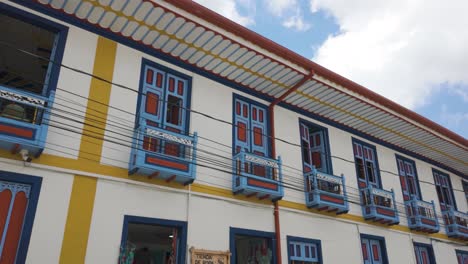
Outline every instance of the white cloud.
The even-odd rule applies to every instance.
[[[453,87],[451,90],[451,92],[460,98],[466,103],[468,103],[468,89],[465,85],[465,87]],[[467,107],[468,109],[468,104]]]
[[[283,15],[286,12],[290,10],[291,10],[295,11],[298,6],[296,0],[264,0],[264,3],[267,8],[268,11],[274,15],[279,17]]]
[[[301,11],[301,8],[297,0],[264,0],[264,5],[266,6],[266,10],[275,16],[283,19],[282,24],[284,27],[296,30],[297,31],[306,31],[311,28],[311,25],[305,21],[304,17]]]
[[[301,15],[299,11],[296,15],[291,16],[284,21],[283,21],[282,25],[286,27],[287,28],[292,28],[298,31],[307,31],[311,26],[309,23],[305,22],[302,15]]]
[[[255,17],[255,2],[250,0],[194,0],[198,3],[202,5],[239,24],[245,26],[255,24],[254,15]],[[246,10],[245,15],[241,14],[239,10]]]
[[[382,0],[311,0],[311,12],[324,11],[334,17],[341,30],[338,34],[331,36],[319,47],[313,60],[326,67],[383,95],[409,108],[414,109],[425,104],[433,92],[437,90],[441,83],[463,87],[457,92],[461,95],[467,95],[468,73],[468,31],[466,27],[468,23],[468,1],[464,0],[443,1],[429,0],[394,0],[390,1]]]
[[[446,105],[442,105],[441,108],[440,116],[440,120],[446,125],[452,127],[457,128],[463,125],[465,126],[461,128],[467,131],[468,131],[468,126],[467,128],[468,120],[468,112],[462,113],[464,112],[449,112]]]

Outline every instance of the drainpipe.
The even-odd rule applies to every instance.
[[[270,131],[271,141],[271,153],[273,158],[276,158],[275,130],[274,117],[274,106],[282,101],[289,95],[295,91],[307,81],[311,79],[315,72],[311,70],[309,74],[302,79],[292,87],[278,98],[273,101],[268,107],[269,117]],[[282,264],[281,249],[280,223],[279,220],[279,210],[278,201],[274,201],[274,216],[275,230],[276,244],[277,260],[277,264]]]

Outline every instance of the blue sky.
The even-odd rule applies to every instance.
[[[460,0],[452,0],[450,5],[434,1],[378,0],[233,0],[195,0],[200,3],[276,42],[406,107],[467,138],[468,134],[468,48],[468,32],[465,27],[468,23],[468,16],[463,12],[468,9],[468,1]]]

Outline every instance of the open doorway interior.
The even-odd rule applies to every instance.
[[[128,223],[126,247],[123,251],[125,251],[126,259],[120,264],[175,264],[179,253],[178,249],[180,241],[179,235],[180,231],[179,228],[157,225],[133,223]]]
[[[273,264],[272,245],[272,240],[268,238],[257,237],[253,236],[239,235],[235,235],[236,251],[236,263],[239,264]]]

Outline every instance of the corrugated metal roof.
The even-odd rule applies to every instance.
[[[307,75],[306,69],[315,70],[319,75],[306,82],[297,90],[286,97],[284,101],[291,106],[322,117],[420,155],[449,167],[465,177],[468,170],[468,147],[467,140],[364,88],[356,87],[356,85],[312,62],[302,62],[298,55],[280,47],[264,48],[269,42],[260,37],[257,44],[251,32],[231,22],[219,23],[220,17],[196,4],[189,1],[169,1],[172,5],[142,0],[123,0],[119,1],[107,0],[37,0],[41,4],[116,34],[121,35],[141,44],[167,54],[210,73],[267,96],[273,99],[278,98]],[[244,29],[246,35],[231,36],[232,32],[242,32]],[[187,9],[187,5],[193,8],[193,12],[187,13],[179,8]],[[234,25],[230,28],[218,28],[229,23]],[[329,82],[322,82],[330,76],[334,78]]]

